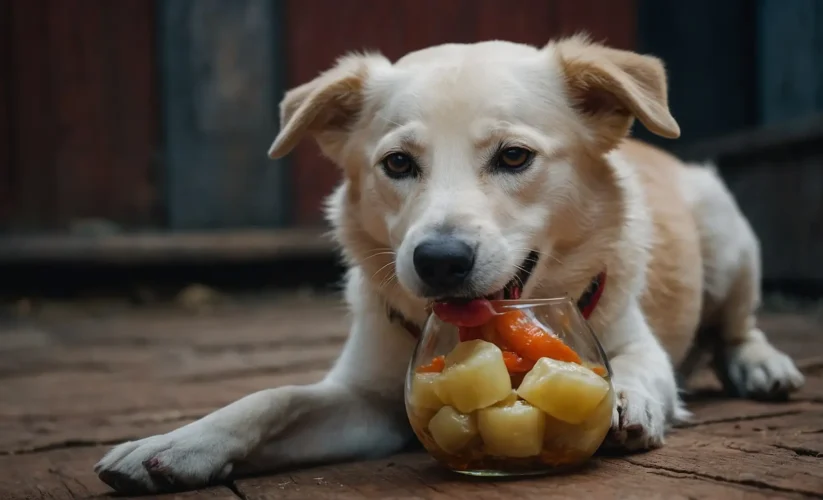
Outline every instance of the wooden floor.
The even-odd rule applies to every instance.
[[[346,319],[339,305],[327,299],[260,299],[197,314],[173,308],[132,309],[101,306],[78,313],[74,306],[33,313],[22,303],[22,315],[8,314],[0,319],[0,500],[105,498],[111,491],[92,474],[92,466],[112,444],[173,429],[247,393],[270,386],[316,381],[335,357],[346,335]],[[371,462],[318,468],[236,481],[228,485],[163,498],[230,500],[350,498],[631,498],[823,498],[823,321],[799,314],[773,314],[763,317],[763,325],[779,345],[797,358],[808,378],[807,387],[789,403],[767,404],[725,399],[710,391],[690,403],[695,422],[674,431],[664,449],[623,458],[599,458],[583,471],[574,475],[494,482],[465,479],[440,470],[425,454],[414,452]],[[711,387],[713,382],[705,376],[698,386]]]

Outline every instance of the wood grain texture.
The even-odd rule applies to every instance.
[[[763,276],[765,280],[801,283],[816,283],[818,288],[823,286],[823,269],[820,265],[820,257],[823,253],[823,193],[823,151],[819,141],[763,151],[756,155],[727,156],[718,160],[725,181],[760,240],[763,265]]]
[[[703,437],[700,430],[672,434],[668,439],[668,445],[655,452],[627,457],[628,462],[645,468],[695,476],[743,486],[755,486],[775,492],[798,493],[809,495],[823,495],[823,469],[819,457],[799,456],[791,450],[758,443],[743,439],[714,439]]]
[[[245,299],[197,314],[167,307],[140,308],[102,307],[86,310],[80,305],[45,304],[35,315],[13,317],[0,309],[0,498],[6,500],[108,498],[108,488],[93,475],[92,466],[112,444],[172,430],[248,393],[269,387],[318,381],[340,349],[347,335],[347,319],[337,297],[295,298]],[[823,433],[823,345],[819,341],[821,318],[807,315],[771,313],[761,320],[779,346],[796,354],[809,382],[789,403],[766,403],[729,399],[717,392],[717,381],[705,371],[692,382],[701,392],[687,402],[695,417],[691,423],[673,431],[664,449],[625,457],[600,457],[576,473],[511,481],[474,480],[445,472],[421,451],[410,452],[379,460],[301,469],[236,480],[228,485],[185,494],[149,497],[169,500],[202,498],[219,500],[398,498],[436,499],[569,498],[727,498],[732,499],[805,498],[823,495]]]
[[[12,101],[10,80],[12,55],[11,42],[11,0],[0,0],[0,229],[8,219],[11,207],[10,199],[11,193],[13,152],[12,121],[11,111]]]
[[[377,50],[394,60],[411,51],[442,43],[502,39],[543,46],[550,38],[585,30],[589,31],[595,39],[608,42],[622,48],[634,48],[635,0],[617,0],[608,2],[569,0],[521,0],[506,2],[495,0],[400,0],[392,2],[349,1],[344,3],[333,0],[288,0],[285,12],[285,44],[288,48],[287,59],[287,86],[292,87],[310,80],[329,67],[336,58],[349,51],[366,49]],[[335,166],[321,157],[315,145],[306,141],[293,152],[290,160],[296,222],[303,224],[319,224],[322,220],[322,201],[339,181],[339,174]]]
[[[102,447],[90,447],[55,450],[34,454],[0,456],[0,498],[7,500],[100,500],[112,498],[110,488],[96,478],[91,467],[107,449]],[[193,492],[150,496],[155,500],[238,500],[237,496],[228,488],[222,485]]]
[[[776,492],[723,481],[716,481],[689,474],[634,466],[626,461],[614,459],[598,459],[577,473],[509,481],[488,481],[462,477],[439,468],[428,456],[418,453],[397,456],[390,459],[297,471],[265,478],[238,480],[235,487],[248,500],[299,499],[311,498],[324,499],[475,499],[492,500],[512,498],[526,499],[565,498],[625,499],[630,498],[675,499],[708,498],[758,499],[775,498]],[[779,493],[781,498],[802,498],[799,494]]]
[[[157,199],[151,169],[157,146],[158,121],[153,41],[154,17],[153,3],[140,0],[126,0],[114,3],[103,0],[34,0],[30,2],[10,2],[8,18],[10,54],[9,91],[14,142],[9,207],[0,221],[0,227],[19,231],[65,229],[80,218],[105,218],[126,226],[144,227],[153,221]]]

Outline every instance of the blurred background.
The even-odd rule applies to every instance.
[[[320,287],[335,283],[341,273],[331,243],[323,237],[322,201],[338,180],[338,173],[308,140],[285,161],[271,162],[265,153],[277,130],[277,105],[285,90],[310,79],[348,50],[375,49],[393,59],[427,45],[499,38],[541,45],[551,38],[583,30],[616,47],[654,54],[664,59],[669,69],[671,106],[684,134],[679,141],[659,141],[638,129],[637,134],[692,160],[715,160],[762,240],[765,283],[768,290],[817,297],[823,289],[823,6],[820,0],[116,0],[0,0],[0,291],[6,300],[38,295],[66,296],[90,288],[125,288],[140,301],[152,294],[139,287],[164,283],[173,290],[194,282],[213,287]]]

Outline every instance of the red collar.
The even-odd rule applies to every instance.
[[[589,285],[577,301],[577,305],[582,314],[585,319],[589,319],[600,299],[606,283],[606,272],[604,271],[593,278]]]
[[[604,271],[594,277],[591,281],[589,285],[577,301],[578,308],[585,319],[589,319],[600,299],[606,283],[606,272]],[[420,337],[422,330],[420,326],[404,317],[399,311],[389,306],[387,312],[390,322],[397,322],[407,330],[410,334],[416,338]]]

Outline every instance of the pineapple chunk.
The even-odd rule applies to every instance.
[[[517,390],[518,396],[545,412],[550,416],[571,424],[578,424],[588,419],[609,392],[609,383],[589,369],[576,363],[565,362],[547,358],[541,358],[526,376]]]
[[[437,395],[435,391],[440,375],[439,373],[419,373],[414,375],[412,382],[409,401],[414,408],[419,409],[439,410],[444,404]]]
[[[445,367],[435,387],[436,394],[444,404],[452,406],[463,413],[469,413],[478,409],[490,406],[506,398],[512,390],[510,377],[502,356],[502,351],[494,344],[481,340],[475,340],[460,343],[445,357]]]
[[[517,394],[516,390],[513,389],[507,397],[495,404],[494,406],[504,407],[513,405],[519,401],[519,398]]]
[[[407,410],[407,415],[412,428],[417,432],[427,429],[428,424],[433,416],[439,411],[425,408],[421,408],[409,407]]]
[[[608,396],[603,399],[590,417],[581,424],[572,425],[548,416],[546,425],[545,442],[548,448],[560,448],[577,451],[583,456],[588,457],[595,453],[605,438],[611,425],[612,416],[614,405],[614,396],[611,391]]]
[[[428,429],[435,443],[444,451],[448,453],[457,453],[463,449],[478,434],[477,424],[474,415],[468,415],[460,413],[450,406],[443,406],[431,419],[428,424]]]
[[[539,455],[543,446],[546,416],[542,411],[522,401],[518,401],[508,406],[495,406],[483,409],[478,411],[478,428],[487,452],[493,455],[506,457],[521,458]]]

